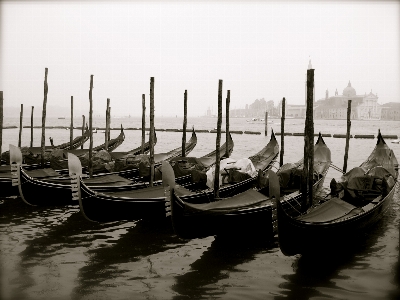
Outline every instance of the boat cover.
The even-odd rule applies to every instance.
[[[222,200],[209,203],[201,204],[193,204],[185,203],[185,213],[227,213],[241,209],[248,208],[259,205],[264,202],[270,200],[269,198],[253,189],[250,189],[243,192],[232,197],[222,199]]]
[[[338,198],[333,198],[328,201],[318,206],[311,211],[304,215],[298,216],[297,220],[316,223],[333,221],[342,217],[348,214],[354,210],[358,208],[350,204],[349,203]]]
[[[25,170],[24,170],[26,174],[30,176],[30,177],[37,178],[57,177],[62,176],[58,172],[51,168],[45,168],[41,169]]]

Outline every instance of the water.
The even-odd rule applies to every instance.
[[[78,207],[46,208],[29,207],[19,199],[5,199],[0,208],[0,278],[0,299],[215,299],[219,298],[226,299],[394,299],[399,296],[400,268],[399,254],[400,192],[397,188],[391,210],[371,231],[365,233],[365,238],[357,248],[349,250],[348,255],[329,255],[317,257],[285,257],[279,250],[277,238],[270,242],[262,241],[252,244],[246,244],[239,241],[224,241],[217,237],[210,237],[202,239],[183,240],[174,235],[170,226],[137,222],[122,222],[103,224],[88,222],[81,214]],[[244,135],[233,134],[235,145],[232,157],[236,158],[247,157],[262,148],[270,138],[263,135]],[[376,134],[379,127],[384,134],[400,134],[400,122],[380,122],[352,121],[352,134]],[[358,166],[374,148],[375,140],[365,139],[351,139],[348,167]],[[303,137],[285,137],[285,162],[296,162],[303,154]],[[158,141],[155,152],[165,152],[181,145],[181,134],[172,132],[157,132]],[[190,154],[196,157],[210,152],[215,146],[216,134],[198,133],[198,144]],[[340,168],[343,164],[345,139],[324,138],[332,152],[332,162]],[[323,121],[318,119],[315,124],[315,130],[327,133],[346,133],[346,122],[342,120]],[[247,123],[245,119],[231,119],[231,130],[264,131],[264,124],[260,122]],[[139,145],[141,132],[137,130],[126,130],[126,140],[117,151],[129,150]],[[188,125],[195,125],[195,129],[213,129],[216,125],[216,118],[189,118]],[[181,128],[182,119],[175,118],[156,118],[156,128]],[[69,131],[64,129],[49,129],[46,134],[53,137],[56,144],[69,140]],[[18,143],[18,129],[3,130],[3,150],[10,143]],[[286,122],[286,132],[303,132],[304,120],[291,119]],[[113,119],[112,127],[117,127],[120,120],[125,127],[140,127],[140,118]],[[340,176],[339,172],[330,169],[324,186],[327,190],[331,178]],[[23,146],[29,143],[30,131],[24,128],[22,140]],[[100,133],[94,134],[94,145],[103,143],[104,135]],[[54,119],[48,124],[68,126],[69,121]],[[387,141],[400,159],[400,145]],[[36,128],[34,144],[40,145],[40,130]],[[275,119],[271,125],[276,131],[280,131],[279,120]],[[105,126],[102,119],[94,119],[95,126]],[[7,119],[8,124],[17,125],[18,119]],[[118,134],[114,130],[111,134],[114,138]]]

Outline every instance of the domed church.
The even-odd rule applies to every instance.
[[[378,102],[378,95],[371,92],[367,95],[367,92],[363,95],[357,95],[356,91],[349,80],[347,87],[344,88],[342,95],[338,95],[337,88],[334,96],[329,97],[329,91],[326,90],[325,98],[316,101],[314,108],[314,117],[318,119],[347,119],[347,112],[348,100],[352,100],[351,109],[351,119],[374,119],[376,120],[381,118],[381,114],[382,106]]]

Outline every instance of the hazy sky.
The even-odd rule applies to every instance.
[[[194,116],[204,115],[208,106],[217,110],[218,80],[223,78],[224,102],[227,88],[231,90],[231,108],[241,108],[257,99],[275,100],[276,105],[283,96],[292,104],[304,104],[304,83],[309,57],[315,70],[316,100],[324,97],[327,88],[331,96],[337,88],[340,95],[350,79],[358,94],[378,93],[379,103],[400,101],[400,35],[400,1],[319,2],[315,1],[205,1],[113,1],[1,1],[1,19],[0,90],[4,91],[5,106],[34,105],[40,113],[43,99],[43,83],[45,66],[49,69],[48,82],[49,86],[48,105],[59,105],[69,109],[70,95],[74,96],[76,110],[88,111],[89,75],[94,74],[94,110],[104,113],[107,98],[111,99],[112,115],[141,115],[141,94],[146,94],[147,108],[149,99],[150,77],[155,77],[155,115],[183,115],[183,92],[188,89],[188,114]]]

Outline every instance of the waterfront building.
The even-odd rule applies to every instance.
[[[381,115],[381,120],[393,120],[400,121],[400,103],[396,102],[388,102],[390,103],[386,103],[382,106]]]
[[[334,96],[329,97],[329,93],[327,89],[325,99],[321,99],[315,102],[314,111],[314,117],[317,119],[347,119],[347,112],[348,100],[352,100],[351,119],[364,119],[362,120],[380,119],[381,117],[382,106],[378,102],[378,95],[371,92],[369,94],[359,95],[356,94],[356,90],[351,85],[350,80],[348,84],[344,89],[342,95],[339,95],[337,89]]]

